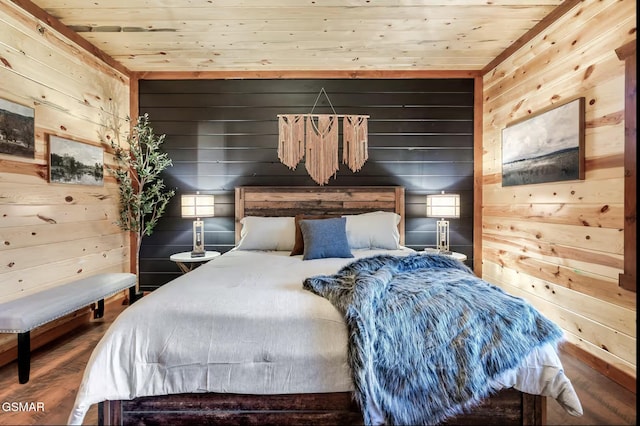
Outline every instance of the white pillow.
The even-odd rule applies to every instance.
[[[351,249],[373,249],[373,248],[394,250],[400,248],[398,225],[400,221],[400,215],[390,212],[377,211],[377,212],[366,213],[357,215],[346,215],[346,231],[349,244]]]
[[[265,217],[247,216],[240,220],[242,225],[241,232],[241,238],[237,246],[238,250],[265,250],[292,251],[295,240],[295,224],[294,217]]]

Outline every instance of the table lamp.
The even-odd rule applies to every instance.
[[[194,194],[183,194],[181,197],[181,216],[184,218],[195,218],[193,225],[193,249],[191,253],[191,257],[202,257],[205,255],[204,232],[204,223],[200,218],[210,217],[214,216],[214,195],[204,195],[197,192]]]
[[[450,253],[449,246],[449,221],[444,218],[460,218],[460,194],[445,194],[443,190],[441,194],[433,194],[427,195],[426,202],[426,217],[437,217],[441,219],[436,222],[437,228],[437,246],[438,250],[444,253]]]

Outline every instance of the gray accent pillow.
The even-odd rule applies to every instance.
[[[339,218],[321,219],[313,220],[309,219],[300,221],[300,227],[302,234],[304,243],[303,260],[308,260],[326,258],[353,258],[349,245],[346,233],[346,218],[341,217]]]

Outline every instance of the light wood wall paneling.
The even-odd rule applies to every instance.
[[[554,264],[572,267],[579,273],[587,272],[609,278],[615,278],[621,269],[622,263],[622,256],[600,251],[596,251],[574,247],[560,245],[519,238],[501,236],[499,233],[483,233],[483,239],[486,247],[497,249],[521,258],[529,258],[542,260]]]
[[[515,219],[493,218],[488,217],[483,224],[483,232],[495,234],[510,239],[524,239],[554,246],[558,245],[602,252],[609,254],[623,254],[623,236],[622,229],[618,228],[588,227],[583,223],[574,225],[545,223],[544,230],[540,229],[540,224],[529,220]]]
[[[637,312],[631,307],[625,307],[609,301],[604,301],[592,295],[581,293],[579,289],[569,288],[543,279],[520,273],[514,269],[502,266],[493,262],[487,262],[485,266],[488,276],[518,288],[520,291],[530,293],[562,309],[567,310],[563,306],[570,300],[571,313],[584,317],[631,337],[636,338],[635,316]]]
[[[550,223],[542,224],[526,220],[511,220],[488,218],[483,222],[483,233],[490,234],[506,240],[517,240],[526,241],[528,246],[537,244],[549,246],[551,252],[557,253],[556,247],[565,247],[574,248],[583,252],[590,251],[603,253],[605,255],[622,255],[623,247],[622,230],[613,228],[587,227],[583,225],[570,225]],[[602,261],[602,263],[611,266],[619,266],[618,262]],[[592,262],[596,264],[595,259],[588,259]],[[540,225],[545,226],[542,230]]]
[[[484,215],[493,218],[503,218],[520,220],[525,219],[532,222],[540,221],[546,223],[551,223],[571,225],[591,226],[607,228],[622,228],[624,217],[623,205],[619,204],[579,204],[560,203],[528,204],[522,203],[520,204],[495,204],[484,206],[482,210]]]
[[[4,272],[1,276],[0,288],[3,293],[2,296],[11,299],[21,292],[34,292],[40,289],[51,287],[62,284],[67,281],[104,272],[123,272],[128,271],[128,247],[117,247],[78,257],[70,257],[66,259],[39,265],[24,269],[8,272]],[[127,265],[123,267],[124,262]]]
[[[624,165],[627,160],[624,150],[625,64],[617,58],[614,49],[636,38],[636,1],[581,1],[546,29],[499,63],[484,75],[483,176],[482,180],[483,194],[482,255],[484,263],[484,278],[528,300],[559,323],[581,359],[611,378],[627,385],[636,379],[636,293],[619,288],[618,278],[624,259]],[[508,124],[556,104],[577,97],[585,97],[585,180],[505,187],[501,186],[501,131]]]
[[[119,212],[118,206],[111,204],[92,204],[84,205],[78,204],[59,206],[61,205],[34,205],[0,204],[0,228],[16,227],[38,225],[45,223],[53,223],[57,224],[68,223],[75,223],[83,221],[109,220],[113,222],[118,218]]]
[[[508,266],[524,274],[551,282],[620,306],[634,310],[636,306],[633,293],[618,287],[616,280],[602,275],[578,270],[574,268],[549,262],[545,260],[519,254],[504,249],[504,246],[500,247],[485,240],[486,246],[483,250],[483,259],[505,266]]]
[[[43,152],[39,153],[44,161],[49,161],[46,157],[47,152],[48,134],[54,134],[59,136],[81,141],[94,141],[96,144],[99,140],[99,136],[105,132],[104,126],[112,114],[106,113],[100,115],[104,120],[99,122],[89,121],[82,117],[78,117],[64,113],[58,109],[49,105],[43,104],[39,104],[36,108],[37,125],[36,132],[37,143],[42,145]],[[120,140],[126,147],[124,132],[129,130],[128,126],[123,125]],[[106,149],[111,147],[107,145],[102,146]]]
[[[123,122],[129,111],[128,103],[129,89],[127,71],[121,67],[113,67],[87,51],[81,42],[54,19],[49,19],[31,3],[0,0],[0,97],[33,108],[35,112],[35,153],[32,159],[0,154],[0,300],[6,300],[24,293],[62,284],[78,277],[104,272],[121,272],[129,270],[128,236],[114,225],[119,203],[118,190],[113,178],[105,173],[104,186],[64,185],[48,183],[48,137],[52,134],[82,142],[100,146],[100,135],[105,135],[105,125],[111,122],[121,123],[119,137],[128,129]],[[34,347],[51,339],[39,337],[45,334],[55,337],[86,321],[88,317],[87,309],[34,331]],[[8,362],[16,355],[1,343],[1,362]],[[0,336],[0,343],[10,341],[9,347],[15,346],[15,334]],[[104,147],[104,164],[113,164],[113,158],[108,152],[110,148]]]
[[[572,334],[581,340],[589,342],[594,346],[586,351],[601,358],[605,353],[614,356],[616,367],[626,371],[632,370],[636,359],[635,338],[618,332],[586,317],[577,315],[556,305],[551,304],[542,299],[537,299],[529,294],[524,293],[518,289],[505,283],[505,290],[518,297],[526,296],[531,302],[533,306],[565,330],[566,335]]]
[[[541,204],[561,202],[583,204],[593,204],[606,200],[607,203],[622,204],[624,200],[623,188],[618,185],[622,176],[615,179],[609,179],[590,181],[588,186],[578,181],[557,182],[552,185],[525,185],[504,187],[500,185],[491,185],[484,188],[483,195],[486,204],[530,203]]]
[[[43,179],[47,179],[48,173],[48,165],[44,164],[37,164],[30,159],[26,161],[15,161],[10,158],[16,158],[11,156],[0,154],[0,182],[27,183],[41,183]]]
[[[16,204],[44,204],[59,205],[105,203],[103,204],[113,203],[118,201],[117,188],[106,186],[97,186],[66,184],[25,184],[18,186],[12,183],[0,182],[0,192],[3,195],[5,203]]]
[[[87,255],[98,253],[106,253],[114,247],[125,247],[126,240],[121,232],[97,236],[93,235],[87,238],[75,238],[69,241],[56,244],[46,244],[12,249],[2,251],[3,257],[6,263],[0,264],[0,273],[4,272],[15,271],[39,265],[42,261],[33,255],[34,251],[38,251],[38,256],[44,257],[50,262],[54,262],[68,258],[70,256],[77,258]]]
[[[523,290],[512,281],[505,280],[501,275],[492,275],[492,271],[500,273],[504,269],[495,264],[491,269],[485,263],[485,272],[490,279],[500,283],[509,293],[519,297],[526,297],[528,301],[550,319],[564,329],[566,334],[570,333],[584,341],[591,342],[600,349],[595,354],[605,351],[621,360],[620,364],[625,364],[625,370],[629,370],[636,361],[635,330],[633,335],[626,334],[617,330],[618,327],[611,327],[587,316],[581,314],[554,303],[546,297],[539,297],[534,293]],[[618,311],[616,316],[620,325],[635,318],[635,313],[631,311]],[[592,309],[615,311],[611,306],[592,304]],[[565,294],[573,302],[579,300],[585,304],[585,297],[573,298]]]
[[[89,238],[92,236],[100,237],[116,233],[120,230],[113,222],[113,220],[99,220],[97,221],[86,221],[75,223],[66,223],[54,224],[50,222],[40,225],[36,225],[12,228],[2,228],[2,241],[4,245],[3,251],[17,248],[39,246],[61,242],[72,241],[76,239]]]

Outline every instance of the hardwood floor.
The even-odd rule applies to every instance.
[[[66,424],[87,361],[94,347],[115,317],[126,307],[116,303],[111,303],[106,306],[104,319],[86,325],[51,344],[35,351],[32,355],[31,380],[26,384],[20,385],[17,378],[17,362],[0,367],[0,425],[59,425]],[[584,415],[580,417],[569,416],[554,400],[548,399],[547,406],[547,424],[552,425],[636,425],[636,394],[627,390],[591,368],[561,351],[560,354],[566,374],[570,378],[583,405]],[[28,403],[34,402],[34,408],[43,410],[27,412],[11,411],[11,402]],[[97,424],[97,406],[93,406],[85,418],[84,424],[90,425]]]

